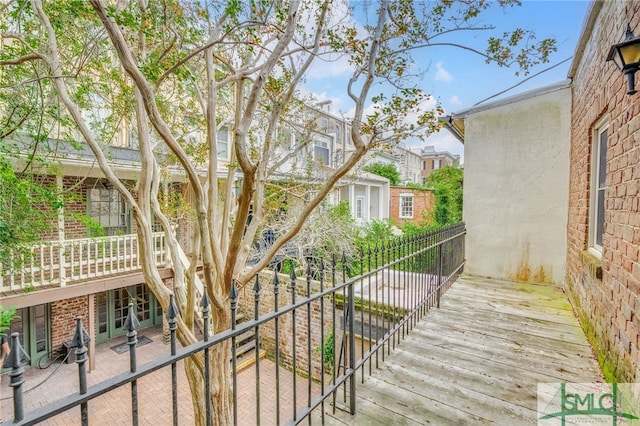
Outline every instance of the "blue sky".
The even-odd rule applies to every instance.
[[[424,50],[416,58],[426,71],[419,83],[420,87],[440,101],[446,113],[456,112],[470,107],[477,103],[522,81],[526,77],[514,75],[515,69],[504,69],[492,64],[487,64],[483,58],[470,52],[452,48],[437,47]],[[531,70],[530,75],[557,64],[573,55],[591,2],[584,0],[545,1],[539,0],[523,0],[521,6],[486,11],[482,16],[480,24],[493,25],[499,33],[519,28],[535,31],[538,40],[549,37],[556,39],[558,50],[551,58],[551,62],[539,65]],[[313,92],[320,94],[321,98],[333,100],[334,110],[343,110],[348,105],[341,77],[346,77],[348,71],[343,63],[338,62],[331,64],[323,64],[322,69],[311,73],[306,86]],[[491,100],[498,99],[564,80],[572,63],[568,61]],[[463,155],[463,146],[445,130],[430,137],[427,142],[411,142],[406,144],[415,151],[426,145],[435,145],[437,149]],[[476,45],[488,37],[488,31],[472,34],[466,32],[460,41]]]

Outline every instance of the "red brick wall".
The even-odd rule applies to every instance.
[[[306,306],[296,310],[295,319],[296,330],[295,345],[296,368],[307,373],[311,361],[313,378],[320,379],[322,369],[322,338],[327,339],[332,330],[333,319],[332,312],[332,301],[326,297],[322,310],[319,299],[311,304],[310,330]],[[279,316],[279,354],[281,364],[292,369],[294,356],[293,345],[293,313]],[[261,316],[274,311],[275,297],[272,273],[266,271],[260,274],[261,288],[259,310]],[[239,291],[238,304],[238,312],[244,315],[244,320],[253,320],[255,312],[254,281],[245,286]],[[270,321],[260,327],[261,349],[265,350],[268,356],[273,359],[275,355],[275,321]],[[278,304],[280,308],[292,303],[291,279],[286,275],[280,273]],[[306,279],[301,277],[296,280],[296,300],[306,297],[307,284]],[[311,281],[311,294],[317,293],[320,289],[318,281]],[[340,327],[336,326],[336,342],[340,342],[342,335]],[[312,351],[310,361],[308,355],[308,347],[310,339]],[[324,289],[328,288],[329,284],[325,283]],[[323,333],[320,332],[323,325]]]
[[[605,62],[610,46],[623,40],[628,21],[636,34],[640,34],[640,3],[631,1],[621,2],[604,2],[588,43],[578,65],[572,84],[573,96],[567,262],[566,286],[584,327],[601,360],[605,374],[624,382],[638,380],[640,337],[640,267],[638,263],[640,240],[640,219],[638,195],[640,176],[640,95],[626,95],[626,79],[611,62]],[[592,148],[594,124],[603,117],[608,117],[608,138],[604,236],[601,260],[588,252]]]
[[[57,350],[62,346],[64,342],[72,339],[75,332],[76,317],[81,316],[85,329],[87,329],[89,322],[89,296],[82,296],[77,298],[67,299],[51,303],[50,307],[51,321],[51,345],[52,349]]]
[[[78,218],[78,214],[86,215],[87,211],[86,202],[87,198],[86,193],[86,186],[82,178],[73,176],[63,176],[64,214],[65,222],[64,226],[66,239],[72,239],[86,237],[87,233],[86,227]],[[58,240],[59,236],[58,234],[57,223],[54,218],[52,224],[51,231],[41,236],[44,241]],[[54,187],[57,181],[56,176],[42,176],[42,183]]]
[[[65,190],[73,194],[65,202],[65,238],[68,239],[82,238],[87,236],[87,230],[85,225],[77,219],[77,215],[87,215],[87,189],[86,184],[81,182],[81,178],[66,175],[63,179],[63,186]]]
[[[440,156],[438,157],[432,157],[422,158],[422,162],[424,167],[421,171],[421,175],[423,179],[429,176],[432,171],[434,170],[433,165],[435,160],[439,160],[440,162],[439,168],[442,168],[451,163],[446,156]]]
[[[390,187],[390,218],[394,220],[396,224],[400,225],[406,222],[423,223],[428,222],[431,218],[430,213],[434,206],[435,200],[432,190],[421,190],[398,187]],[[414,197],[413,219],[400,218],[400,194],[412,193]]]

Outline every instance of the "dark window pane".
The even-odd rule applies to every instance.
[[[315,156],[316,161],[318,161],[322,164],[327,165],[329,164],[329,149],[327,148],[316,145],[314,150]]]
[[[36,352],[42,352],[46,351],[47,347],[47,343],[46,316],[46,309],[45,305],[39,305],[35,307],[35,323],[36,345]]]
[[[107,313],[107,293],[103,292],[98,294],[96,298],[97,322],[98,334],[106,333],[108,324],[107,323],[108,318]]]
[[[139,321],[141,322],[149,319],[151,314],[150,311],[150,294],[148,288],[144,285],[138,285],[136,288],[137,316]]]
[[[104,186],[108,184],[98,182],[94,188],[91,188],[88,193],[90,216],[102,226],[106,235],[115,235],[129,232],[129,210],[122,196],[115,189]]]
[[[11,334],[15,332],[19,333],[19,337],[21,345],[25,345],[24,336],[24,327],[29,325],[26,321],[26,316],[28,312],[28,308],[22,308],[16,310],[16,314],[11,322],[9,332],[7,333],[9,338],[9,344],[11,347]]]
[[[604,189],[602,189],[597,191],[596,195],[597,199],[597,209],[596,216],[597,220],[596,227],[596,234],[595,236],[596,244],[602,246],[602,239],[604,228],[605,204],[605,193]]]
[[[607,131],[605,130],[600,134],[599,155],[598,178],[598,187],[601,188],[605,186],[606,178],[606,172],[607,150]]]

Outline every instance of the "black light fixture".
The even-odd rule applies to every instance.
[[[627,94],[634,94],[636,93],[634,76],[636,71],[640,68],[640,38],[635,37],[629,24],[628,24],[624,41],[621,42],[612,46],[607,57],[607,61],[612,61],[617,65],[621,72],[627,76],[627,83],[628,89]]]

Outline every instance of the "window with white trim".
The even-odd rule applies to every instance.
[[[355,215],[357,220],[361,220],[364,219],[364,197],[360,196],[356,197],[356,204]]]
[[[413,194],[401,194],[400,196],[399,213],[399,217],[402,218],[412,219],[413,217],[414,198]]]
[[[441,168],[441,160],[439,159],[434,159],[433,161],[433,165],[432,170],[436,170]]]
[[[601,254],[605,220],[606,179],[607,163],[608,125],[606,119],[601,119],[594,128],[592,152],[591,169],[590,213],[589,232],[589,247],[597,254]]]
[[[314,137],[314,160],[324,165],[329,165],[330,149],[330,142],[327,138]]]
[[[130,232],[130,212],[128,206],[119,192],[104,181],[99,181],[96,185],[88,190],[88,198],[89,216],[97,222],[103,229],[106,235],[113,235],[126,234]]]
[[[227,126],[223,126],[218,130],[217,137],[217,152],[218,158],[228,160],[229,158],[229,129]]]

